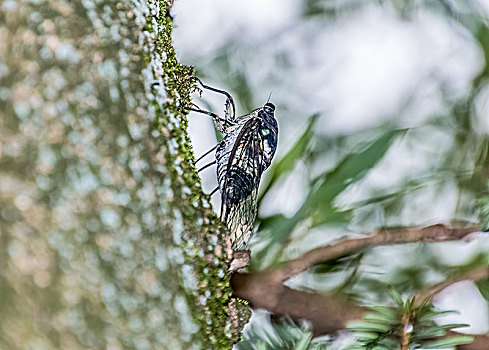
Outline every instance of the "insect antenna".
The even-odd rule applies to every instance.
[[[273,91],[272,89],[269,95],[269,97],[266,103],[270,103],[268,102],[270,101]]]

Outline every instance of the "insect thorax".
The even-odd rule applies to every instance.
[[[254,191],[258,186],[263,171],[267,169],[270,164],[276,149],[277,143],[277,123],[274,116],[266,113],[260,108],[247,115],[242,116],[238,118],[238,123],[229,128],[223,140],[220,142],[216,152],[217,168],[217,175],[221,193],[228,204],[235,204],[244,199]],[[250,147],[251,138],[249,134],[254,135],[253,144],[254,150],[247,150],[246,147]],[[230,156],[235,158],[230,160]]]

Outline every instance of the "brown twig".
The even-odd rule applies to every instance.
[[[344,239],[334,244],[321,247],[312,250],[295,259],[289,261],[285,263],[276,270],[277,277],[284,281],[312,267],[319,262],[334,259],[346,254],[354,250],[376,246],[422,242],[440,242],[445,241],[458,240],[474,232],[480,231],[480,227],[475,225],[463,228],[450,228],[442,224],[438,224],[422,228],[418,226],[412,227],[388,228],[384,228],[377,230],[374,234],[364,238],[352,239]]]
[[[306,320],[310,322],[312,326],[314,336],[317,336],[334,332],[345,327],[348,321],[362,318],[363,313],[365,309],[357,305],[353,302],[340,297],[302,291],[292,289],[285,286],[281,283],[274,282],[270,280],[267,274],[256,273],[252,274],[236,273],[232,276],[231,285],[235,296],[247,300],[253,309],[264,309],[278,316],[287,316],[296,321],[302,320]]]
[[[411,313],[407,310],[405,310],[401,318],[401,326],[402,324],[401,333],[401,350],[409,350],[410,348],[410,342],[413,325],[410,323],[411,317]]]
[[[471,344],[461,345],[457,347],[457,350],[485,350],[489,349],[489,335],[485,334],[479,334],[481,335],[476,335],[474,336],[474,340]],[[459,335],[457,336],[464,335],[464,334],[456,332],[450,332],[450,335]]]
[[[468,271],[459,275],[436,284],[416,294],[416,304],[419,305],[427,298],[431,299],[434,296],[449,286],[455,283],[466,280],[476,281],[484,279],[489,278],[489,267],[485,266],[477,268],[473,270]]]

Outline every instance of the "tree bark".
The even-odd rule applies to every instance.
[[[187,122],[179,107],[188,103],[193,69],[180,64],[176,59],[171,40],[172,21],[169,3],[162,0],[116,1],[97,1],[4,2],[0,8],[0,229],[0,349],[48,348],[80,349],[85,348],[229,349],[231,345],[227,307],[230,296],[227,258],[223,252],[223,233],[209,203],[209,198],[202,192],[186,130]]]

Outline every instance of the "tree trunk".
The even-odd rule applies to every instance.
[[[179,107],[189,102],[192,68],[178,64],[171,42],[172,21],[169,12],[171,4],[162,0],[116,1],[62,1],[18,2],[7,0],[0,7],[0,223],[0,348],[11,349],[32,348],[55,349],[109,348],[114,349],[225,349],[231,346],[226,306],[230,296],[223,233],[206,196],[202,192],[186,130],[187,122]]]

